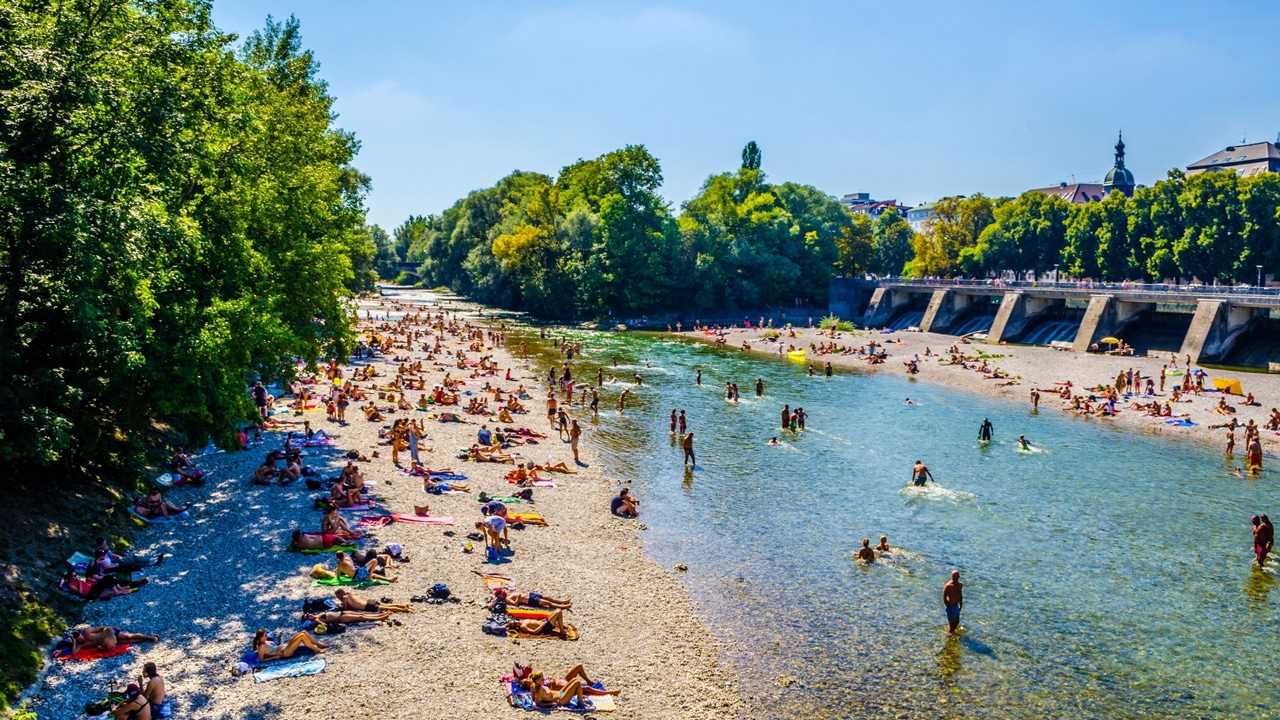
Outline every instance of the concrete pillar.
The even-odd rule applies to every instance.
[[[986,343],[991,344],[998,344],[1007,336],[1012,337],[1025,323],[1026,307],[1025,296],[1020,292],[1005,293],[992,326],[988,333]]]
[[[1115,312],[1113,297],[1109,295],[1093,295],[1091,299],[1075,338],[1073,342],[1072,349],[1078,352],[1087,352],[1093,343],[1105,335],[1115,324],[1114,318]]]
[[[1219,358],[1226,355],[1253,319],[1267,313],[1265,308],[1238,306],[1219,300],[1200,300],[1180,351],[1180,355],[1190,355],[1192,363]]]
[[[875,288],[863,318],[862,326],[867,328],[880,327],[889,321],[892,314],[892,291],[884,287]]]
[[[945,328],[951,314],[946,306],[950,305],[950,298],[952,294],[950,290],[940,289],[933,292],[919,327],[922,332],[931,332],[934,325],[938,325],[940,329]]]

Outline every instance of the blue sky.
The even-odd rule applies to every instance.
[[[644,144],[663,163],[665,196],[677,209],[711,174],[737,168],[743,144],[754,138],[763,150],[763,168],[772,180],[807,183],[833,195],[859,191],[913,205],[949,194],[1009,195],[1063,181],[1099,181],[1111,165],[1116,129],[1124,128],[1129,166],[1143,185],[1241,139],[1275,141],[1280,128],[1280,101],[1273,75],[1280,62],[1280,46],[1268,33],[1280,17],[1280,3],[1086,2],[646,2],[525,2],[474,0],[447,3],[307,0],[214,0],[215,23],[242,36],[261,26],[267,15],[299,17],[305,45],[314,50],[337,101],[340,126],[355,132],[363,146],[356,165],[373,178],[368,217],[390,230],[411,214],[438,213],[473,189],[486,187],[516,168],[554,174],[564,165],[630,144]]]

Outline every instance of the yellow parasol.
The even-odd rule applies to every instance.
[[[1099,341],[1105,344],[1117,345],[1121,343],[1120,339],[1113,337],[1105,337]]]

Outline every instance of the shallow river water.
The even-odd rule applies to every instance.
[[[688,565],[684,581],[741,674],[748,717],[1212,717],[1271,716],[1277,706],[1277,569],[1251,567],[1250,514],[1278,513],[1275,475],[1247,481],[1232,475],[1220,456],[1200,447],[1121,431],[1104,424],[916,382],[891,373],[807,377],[802,363],[770,360],[649,335],[555,330],[583,343],[584,355],[571,363],[579,382],[592,380],[601,365],[620,382],[606,387],[598,420],[587,438],[615,477],[629,479],[642,504],[646,551],[663,566]],[[967,589],[961,635],[948,637],[939,592],[951,569],[960,569]],[[668,423],[671,409],[684,409],[696,438],[697,470],[685,471]],[[868,567],[850,559],[864,536],[876,543],[884,533],[895,552]],[[808,430],[793,434],[779,429],[782,404],[808,412]],[[926,488],[906,487],[916,458],[930,466],[938,482]],[[555,352],[535,335],[529,341],[544,376]],[[983,416],[995,424],[995,442],[982,447],[975,436]],[[724,400],[725,381],[740,385],[741,403]],[[623,387],[631,387],[627,410],[620,415],[615,399]],[[1018,452],[1017,435],[1025,434],[1038,451]],[[765,383],[764,398],[753,396],[757,377]],[[630,386],[637,371],[645,385]]]

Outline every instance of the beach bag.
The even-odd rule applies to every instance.
[[[482,630],[485,634],[489,634],[498,637],[507,637],[507,628],[505,624],[492,620],[487,620],[482,626]]]

